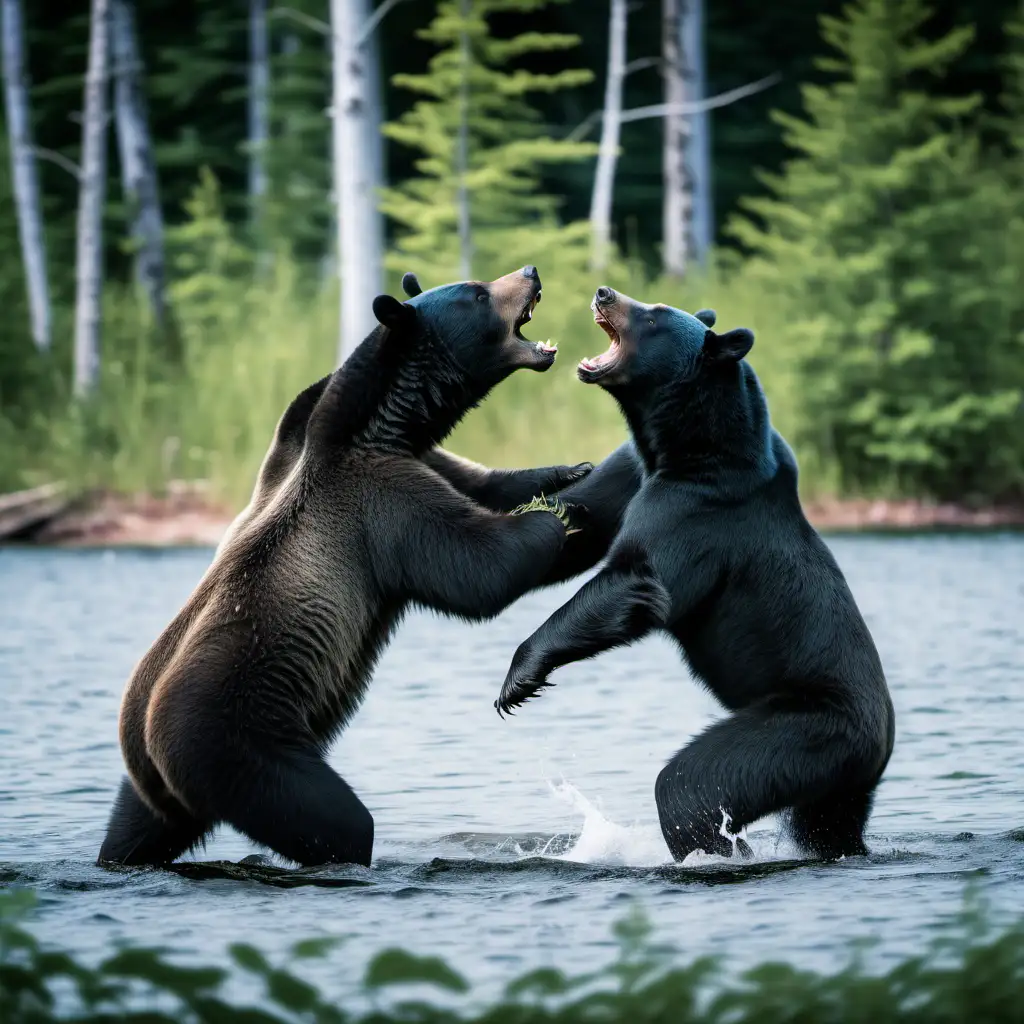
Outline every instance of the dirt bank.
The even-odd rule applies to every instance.
[[[33,544],[83,547],[118,546],[171,547],[178,546],[216,546],[238,510],[209,500],[203,493],[193,490],[183,490],[160,497],[145,495],[100,495],[81,500],[34,533],[30,539]]]
[[[216,546],[238,510],[209,500],[200,490],[182,488],[163,497],[102,495],[80,503],[58,516],[31,537],[32,543],[69,546],[135,546],[158,547],[185,546]],[[970,509],[956,505],[903,501],[821,499],[805,502],[805,510],[812,523],[823,532],[859,530],[920,530],[941,528],[980,529],[1024,527],[1024,507]]]

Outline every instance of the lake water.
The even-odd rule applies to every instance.
[[[872,855],[832,865],[799,863],[770,819],[751,830],[752,866],[699,856],[682,867],[671,864],[658,829],[652,786],[663,761],[722,712],[691,680],[670,643],[658,637],[558,672],[557,685],[511,720],[501,721],[491,705],[517,645],[581,582],[527,596],[492,624],[469,626],[422,613],[408,617],[382,660],[365,704],[330,757],[377,820],[374,864],[369,870],[253,871],[249,878],[189,877],[164,871],[110,871],[93,866],[122,766],[115,725],[122,688],[134,664],[191,592],[212,556],[211,550],[111,551],[0,549],[0,885],[31,884],[42,896],[35,932],[91,958],[119,937],[171,947],[186,959],[219,960],[226,943],[246,939],[273,953],[304,937],[352,935],[344,953],[305,972],[331,991],[347,992],[373,952],[392,944],[447,958],[486,991],[534,965],[592,968],[615,955],[611,929],[638,900],[662,939],[687,956],[720,952],[737,968],[771,956],[818,969],[841,966],[854,939],[876,937],[879,964],[917,951],[960,910],[966,880],[976,877],[998,915],[1024,912],[1024,810],[1024,537],[1009,535],[829,538],[882,655],[897,713],[896,748],[878,794],[867,836]],[[194,861],[238,860],[259,850],[226,829]]]

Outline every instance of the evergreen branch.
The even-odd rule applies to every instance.
[[[542,494],[529,502],[521,505],[511,511],[509,515],[516,516],[532,512],[546,512],[553,515],[560,520],[568,532],[572,533],[579,532],[572,528],[572,523],[568,511],[562,502],[556,498],[548,498]]]
[[[32,146],[31,149],[34,155],[51,162],[65,170],[77,180],[81,180],[81,169],[76,163],[58,152],[44,147]]]

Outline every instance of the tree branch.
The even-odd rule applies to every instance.
[[[729,105],[739,100],[763,91],[781,79],[781,74],[777,72],[762,79],[704,100],[681,104],[658,104],[635,108],[622,113],[621,122],[626,123],[653,117],[661,117],[671,113],[686,115],[700,113]]]
[[[655,117],[662,117],[671,113],[690,115],[723,107],[769,88],[781,79],[781,73],[774,73],[759,80],[704,100],[677,105],[657,104],[623,111],[620,117],[620,124]],[[593,112],[565,136],[565,141],[580,141],[601,118],[604,111],[598,110]],[[652,63],[661,63],[655,58],[646,58]],[[635,61],[634,65],[643,61]]]
[[[357,47],[362,47],[366,42],[383,19],[395,6],[404,0],[386,0],[377,8],[376,8],[364,26],[356,42]]]
[[[324,36],[332,36],[331,26],[327,23],[293,8],[292,7],[274,7],[267,16],[288,18]],[[386,0],[373,12],[363,27],[355,43],[356,48],[361,48],[368,40],[380,23],[393,8],[404,0]]]
[[[325,36],[331,36],[331,29],[329,24],[293,8],[287,7],[275,7],[268,12],[268,17],[283,17],[295,21],[304,26]]]
[[[627,64],[625,68],[624,74],[629,75],[637,71],[644,70],[650,67],[659,66],[662,62],[660,57],[648,57],[635,60]]]
[[[604,111],[598,110],[588,115],[584,120],[565,136],[565,141],[573,142],[581,140],[588,134],[590,130],[602,117]]]
[[[63,169],[73,176],[77,181],[81,181],[81,169],[75,162],[56,151],[42,147],[32,146],[31,151],[40,158],[50,161]]]

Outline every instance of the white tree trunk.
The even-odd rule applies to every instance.
[[[470,199],[467,183],[469,168],[469,77],[471,61],[469,33],[464,29],[461,34],[460,47],[459,121],[457,134],[455,167],[457,180],[456,198],[460,267],[460,276],[465,280],[471,278],[473,257],[472,246],[472,229]],[[460,14],[463,19],[468,19],[471,13],[470,0],[460,0]]]
[[[102,219],[106,190],[106,131],[108,118],[107,99],[109,74],[110,0],[92,0],[89,54],[84,94],[81,171],[77,225],[75,326],[74,333],[74,394],[81,397],[92,391],[98,378],[103,274],[103,252]]]
[[[123,188],[128,209],[135,252],[136,278],[145,291],[156,323],[163,325],[165,310],[165,280],[164,227],[160,203],[156,165],[145,99],[144,76],[132,0],[112,0],[112,46],[115,80],[115,119]]]
[[[35,155],[33,148],[28,93],[28,79],[24,49],[24,33],[21,0],[2,0],[3,61],[6,111],[14,191],[16,201],[20,241],[30,313],[33,339],[38,350],[48,351],[51,341],[51,311],[39,184]]]
[[[385,140],[381,127],[384,121],[384,92],[381,78],[379,34],[375,31],[370,34],[363,45],[366,67],[366,113],[364,124],[367,151],[370,157],[370,180],[369,190],[371,205],[368,219],[370,235],[369,251],[377,254],[379,272],[375,295],[383,289],[383,255],[385,248],[384,218],[379,209],[379,190],[385,186]]]
[[[373,176],[374,160],[371,149],[365,144],[369,128],[366,123],[367,111],[366,41],[361,38],[368,19],[367,0],[331,0],[333,182],[338,237],[337,246],[341,292],[339,362],[345,360],[376,324],[372,311],[372,300],[382,289],[382,254],[373,224],[377,201]]]
[[[618,156],[623,94],[623,83],[626,67],[627,15],[626,0],[610,0],[609,49],[601,137],[591,203],[590,218],[592,237],[591,268],[600,271],[607,265],[611,233],[611,223],[615,174]]]
[[[680,109],[687,99],[685,67],[682,56],[682,8],[686,0],[662,0],[662,68],[664,83],[664,102],[669,109],[663,120],[663,245],[662,258],[664,273],[680,278],[685,274],[690,255],[692,200],[692,185],[686,164],[686,153],[690,130],[690,120]]]
[[[250,47],[248,73],[248,127],[249,167],[248,184],[251,216],[256,217],[267,188],[266,153],[269,130],[269,37],[267,21],[266,0],[249,0],[249,39]]]
[[[694,256],[702,265],[706,260],[714,239],[714,215],[710,147],[711,113],[707,108],[698,108],[690,118],[690,129],[685,158],[692,181],[692,209],[691,228]],[[690,101],[699,104],[707,97],[704,30],[704,0],[686,0],[682,27],[682,47]]]

